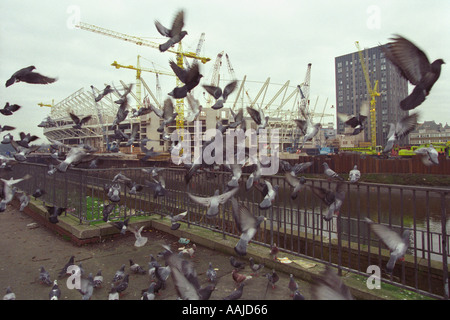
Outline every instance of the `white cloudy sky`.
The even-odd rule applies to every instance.
[[[56,103],[82,87],[89,89],[90,84],[102,89],[105,83],[133,82],[135,75],[134,71],[123,69],[117,70],[109,65],[115,60],[123,64],[135,65],[137,54],[143,56],[142,67],[152,67],[154,63],[158,69],[169,70],[168,61],[175,56],[147,47],[139,47],[130,43],[70,27],[75,19],[109,29],[159,42],[163,41],[153,25],[157,18],[165,25],[170,25],[176,10],[185,9],[185,29],[189,32],[182,44],[185,50],[195,51],[202,31],[207,35],[200,55],[212,58],[201,70],[207,82],[217,54],[223,50],[229,55],[238,79],[246,75],[249,80],[264,81],[270,76],[271,82],[281,84],[289,80],[293,87],[303,81],[308,63],[312,63],[310,95],[313,102],[317,100],[321,110],[326,103],[325,113],[334,113],[335,95],[334,57],[356,51],[355,40],[359,41],[362,47],[371,47],[387,42],[393,34],[400,34],[414,42],[423,49],[431,60],[441,58],[450,62],[450,2],[442,0],[423,1],[419,0],[376,1],[348,0],[344,1],[256,0],[194,0],[186,1],[172,0],[154,1],[116,0],[64,1],[0,0],[0,78],[4,83],[16,70],[33,64],[41,74],[58,77],[58,81],[50,85],[33,85],[18,83],[10,87],[0,86],[1,107],[7,102],[20,104],[23,108],[11,117],[0,116],[0,125],[10,124],[18,127],[13,134],[23,131],[43,136],[38,124],[49,114],[49,109],[39,107],[37,103]],[[427,99],[419,108],[422,114],[421,120],[433,120],[450,124],[449,92],[450,84],[450,64],[445,64],[440,78]],[[173,90],[174,78],[162,80],[163,94]],[[147,83],[154,88],[154,74],[144,74]],[[226,63],[221,68],[226,78]]]

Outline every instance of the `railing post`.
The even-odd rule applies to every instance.
[[[447,223],[446,214],[446,203],[445,199],[446,193],[442,191],[441,196],[441,211],[442,245],[442,250],[443,272],[444,294],[444,299],[449,299],[449,290],[448,273],[447,250],[447,238],[446,227]]]

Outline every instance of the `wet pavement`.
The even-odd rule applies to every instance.
[[[101,242],[79,246],[73,244],[65,238],[36,223],[32,218],[9,205],[5,212],[0,213],[0,232],[1,236],[0,257],[0,289],[6,294],[6,288],[10,285],[18,300],[48,300],[51,287],[40,283],[38,279],[40,267],[43,266],[50,274],[51,280],[57,279],[62,292],[61,300],[81,300],[82,296],[76,289],[69,289],[67,285],[68,276],[58,279],[58,274],[71,256],[75,256],[75,265],[81,264],[86,276],[90,273],[94,275],[101,269],[104,277],[103,287],[94,290],[91,300],[107,300],[114,274],[125,263],[125,273],[129,273],[129,285],[119,300],[139,300],[143,290],[148,288],[152,280],[148,273],[143,275],[130,273],[129,258],[148,270],[151,253],[155,256],[163,250],[162,245],[169,245],[175,253],[183,247],[190,248],[193,243],[184,244],[179,242],[179,238],[154,229],[144,229],[142,236],[149,238],[143,247],[134,247],[135,237],[129,232]],[[232,274],[233,268],[229,261],[230,255],[197,245],[197,249],[194,256],[184,255],[185,259],[193,261],[201,286],[208,284],[206,272],[210,261],[217,271],[218,282],[209,300],[221,300],[232,292],[236,287]],[[275,289],[270,288],[265,274],[272,271],[265,268],[259,275],[247,280],[241,300],[292,300],[288,287],[289,275],[277,271],[280,278]],[[171,277],[168,278],[165,289],[160,291],[154,300],[176,300],[177,296]],[[309,299],[310,283],[296,279],[302,294]],[[240,273],[248,276],[251,272],[247,258],[238,258],[248,264]],[[157,259],[160,264],[165,265],[162,257]]]

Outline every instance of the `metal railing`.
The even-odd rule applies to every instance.
[[[266,180],[279,187],[277,198],[272,207],[266,210],[260,210],[258,205],[262,200],[261,192],[253,187],[247,192],[244,185],[248,175],[244,173],[241,178],[241,185],[236,197],[249,208],[254,215],[264,215],[268,220],[262,223],[253,241],[268,247],[275,243],[281,250],[298,256],[333,265],[342,270],[366,276],[368,266],[377,265],[384,271],[390,252],[371,231],[364,219],[368,217],[374,221],[388,226],[399,233],[407,229],[411,230],[410,246],[404,261],[397,263],[392,274],[382,273],[383,282],[439,298],[449,298],[444,289],[448,275],[448,249],[450,225],[447,221],[450,205],[449,193],[450,189],[366,183],[350,184],[346,182],[346,199],[338,214],[329,222],[321,219],[328,209],[307,187],[294,200],[290,199],[291,188],[282,175],[264,176]],[[10,171],[3,171],[3,178],[18,178],[29,173],[31,178],[15,186],[31,195],[38,187],[47,191],[41,199],[45,204],[69,208],[68,212],[78,219],[80,223],[103,223],[103,205],[109,203],[105,186],[110,184],[116,174],[120,172],[137,183],[143,184],[152,177],[140,168],[102,169],[93,170],[73,168],[64,173],[57,172],[49,176],[47,167],[41,164],[19,163]],[[184,179],[186,170],[182,168],[167,168],[159,174],[164,177],[168,193],[163,197],[155,197],[148,186],[135,195],[130,195],[127,186],[121,182],[121,199],[109,219],[122,219],[126,216],[136,216],[154,214],[168,215],[188,211],[185,222],[206,228],[226,236],[239,237],[232,216],[230,203],[221,206],[219,215],[214,218],[205,218],[205,208],[191,201],[186,192],[202,196],[212,195],[216,189],[223,191],[232,174],[228,172],[203,172],[195,175],[187,186]],[[336,183],[321,179],[308,179],[307,184],[332,189]]]

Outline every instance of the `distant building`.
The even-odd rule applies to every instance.
[[[380,46],[375,47],[363,50],[363,54],[372,87],[378,79],[378,90],[381,94],[376,100],[376,124],[377,132],[376,145],[384,145],[387,140],[387,135],[389,131],[389,123],[395,123],[409,113],[399,108],[399,102],[408,95],[408,88],[406,79],[402,78],[396,67],[385,58]],[[347,115],[358,114],[363,101],[369,101],[371,98],[368,92],[365,78],[358,52],[355,52],[340,56],[335,58],[336,111]],[[361,133],[363,139],[357,139],[367,142],[371,140],[370,129],[370,119],[367,119],[367,129]],[[346,125],[337,117],[337,135],[344,134]]]
[[[418,145],[432,143],[445,143],[450,141],[450,126],[446,123],[444,127],[441,123],[437,124],[433,121],[426,121],[420,125],[413,131],[409,135],[411,145]]]

